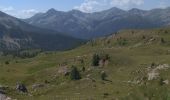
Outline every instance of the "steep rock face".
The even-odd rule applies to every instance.
[[[170,25],[170,8],[162,9],[157,9],[149,10],[149,11],[137,9],[135,8],[128,11],[123,10],[114,7],[108,10],[92,13],[84,13],[80,11],[76,10],[73,10],[68,12],[56,11],[55,9],[51,9],[45,13],[40,13],[28,19],[23,20],[32,25],[61,32],[66,33],[68,33],[65,35],[70,35],[74,37],[86,39],[95,38],[100,36],[104,36],[122,29],[141,28],[139,29],[148,28],[153,28],[157,27]]]
[[[0,12],[0,50],[6,49],[15,50],[13,49],[18,49],[22,47],[22,45],[26,45],[27,43],[32,41],[31,38],[28,33],[23,32],[24,27],[26,29],[27,26],[31,26],[29,25],[28,25],[25,23],[19,20],[18,19],[8,15],[2,12]]]
[[[15,50],[19,49],[36,48],[40,48],[46,50],[62,50],[69,49],[78,45],[81,41],[82,40],[77,39],[72,37],[66,36],[58,32],[40,28],[38,28],[34,26],[32,26],[14,17],[8,15],[2,12],[0,12],[0,50]],[[65,41],[66,40],[68,41]]]

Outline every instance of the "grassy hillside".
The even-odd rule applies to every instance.
[[[29,58],[23,59],[15,57],[10,56],[0,56],[0,84],[4,86],[8,86],[10,88],[5,89],[6,94],[13,98],[20,100],[66,100],[64,99],[73,100],[170,100],[170,86],[168,82],[170,78],[170,29],[166,28],[161,29],[145,30],[129,30],[121,31],[114,35],[104,38],[97,39],[89,42],[85,45],[73,50],[62,52],[47,52],[41,53],[37,56],[33,58]],[[70,71],[73,65],[77,67],[78,70],[81,75],[81,79],[75,81],[70,79]],[[25,84],[28,89],[28,94],[19,93],[19,92],[15,90],[16,84],[17,82],[21,82]],[[94,54],[98,55],[100,59],[99,66],[92,66],[92,59]],[[36,87],[32,86],[37,84],[41,84],[41,86],[34,88]],[[105,75],[104,80],[102,80],[103,72]]]

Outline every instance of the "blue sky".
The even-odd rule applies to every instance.
[[[82,11],[85,12],[92,12],[99,11],[111,8],[112,7],[119,7],[119,8],[127,10],[131,8],[149,9],[158,8],[162,8],[169,7],[170,5],[170,0],[0,0],[0,10],[16,17],[21,18],[26,18],[30,17],[39,12],[44,12],[51,8],[55,8],[57,10],[64,11],[68,11],[73,9],[77,9]]]

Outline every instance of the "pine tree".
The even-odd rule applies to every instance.
[[[98,54],[94,54],[93,56],[92,63],[93,66],[99,66],[99,64],[100,58]]]
[[[84,68],[83,66],[82,71],[85,72],[85,67]]]
[[[71,72],[70,76],[71,80],[77,80],[81,79],[81,76],[78,70],[75,66],[73,66]]]

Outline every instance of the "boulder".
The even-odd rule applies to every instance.
[[[34,84],[33,86],[32,84],[32,89],[35,89],[33,90],[44,87],[44,84]]]
[[[28,91],[25,85],[23,84],[17,84],[16,89],[20,92],[27,93]]]
[[[147,68],[148,74],[148,80],[153,80],[159,78],[160,74],[161,69],[162,70],[166,70],[170,68],[170,66],[167,64],[162,64],[155,66],[154,64],[154,67],[151,67]]]
[[[8,98],[5,94],[1,94],[0,92],[0,100],[12,100],[9,96]]]
[[[0,94],[5,94],[5,92],[4,91],[0,89]],[[0,100],[1,100],[1,99],[0,98]]]
[[[164,80],[163,83],[167,85],[169,84],[169,80]]]
[[[153,80],[158,78],[159,76],[159,72],[155,71],[157,70],[152,70],[152,71],[148,73],[148,80]]]
[[[58,69],[58,73],[64,75],[64,76],[68,76],[70,73],[70,72],[67,66],[62,66]]]
[[[6,100],[6,96],[5,95],[0,93],[0,100]]]

